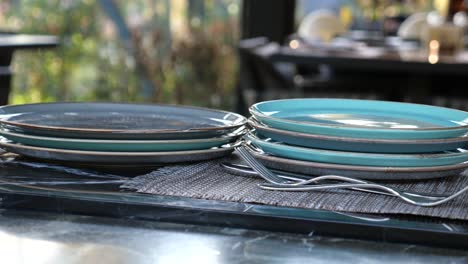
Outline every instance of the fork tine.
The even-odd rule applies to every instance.
[[[257,161],[243,145],[240,146],[236,147],[236,149],[242,158],[246,161],[248,165],[252,167],[253,170],[257,171],[260,176],[266,180],[272,183],[277,183],[275,184],[288,182],[290,181],[285,180],[274,174]]]

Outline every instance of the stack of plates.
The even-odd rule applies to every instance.
[[[433,106],[404,103],[362,100],[334,99],[290,99],[263,102],[253,105],[250,109],[252,116],[248,123],[256,130],[245,136],[253,147],[253,154],[269,167],[282,170],[310,174],[337,174],[345,176],[374,179],[421,179],[456,175],[468,167],[468,125],[468,112]]]
[[[230,144],[243,134],[246,118],[234,113],[203,108],[165,105],[149,105],[106,103],[49,103],[47,104],[37,104],[6,106],[0,108],[0,133],[3,138],[0,143],[0,147],[8,151],[29,157],[56,161],[99,164],[158,164],[195,161],[217,158],[231,153],[234,149]]]

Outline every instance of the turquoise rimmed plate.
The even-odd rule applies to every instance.
[[[322,135],[355,138],[382,139],[436,139],[461,137],[468,133],[468,112],[452,109],[427,105],[380,101],[344,99],[287,99],[262,102],[253,105],[250,109],[251,114],[259,121],[269,126],[284,130]]]
[[[373,153],[351,152],[317,149],[294,146],[289,145],[266,138],[260,138],[253,134],[247,134],[246,139],[254,145],[267,153],[286,158],[299,160],[319,162],[339,164],[367,166],[410,167],[421,167],[451,165],[461,163],[468,161],[468,151],[463,149],[447,152],[428,154],[381,154]]]
[[[266,166],[270,168],[284,171],[312,175],[339,175],[353,178],[379,180],[396,180],[400,181],[409,180],[422,180],[445,177],[456,176],[468,169],[468,162],[451,165],[422,167],[386,167],[366,166],[348,165],[316,162],[291,159],[270,155],[258,149],[251,148],[250,151],[256,158]]]
[[[356,138],[341,137],[312,134],[283,130],[270,127],[262,124],[251,117],[247,123],[254,128],[259,135],[279,141],[287,144],[314,148],[344,151],[380,153],[430,153],[435,152],[448,151],[460,148],[468,148],[468,136],[445,139],[427,139],[417,140],[413,139],[409,140],[393,139],[378,139]]]
[[[117,164],[121,165],[126,164],[146,164],[155,165],[162,164],[208,160],[223,157],[230,154],[234,150],[233,146],[229,144],[214,148],[199,150],[176,151],[140,152],[117,152],[95,151],[73,150],[63,149],[47,148],[23,145],[7,141],[3,139],[0,142],[0,148],[10,152],[18,154],[27,157],[49,161],[55,161],[71,163],[87,163],[87,166],[92,166],[92,164],[107,164],[105,165]]]
[[[220,146],[234,141],[245,132],[242,130],[225,136],[205,139],[191,139],[169,140],[116,140],[94,139],[59,138],[30,135],[11,132],[0,130],[0,135],[14,142],[32,146],[49,148],[77,150],[96,151],[136,152],[172,151],[194,150],[207,149]]]

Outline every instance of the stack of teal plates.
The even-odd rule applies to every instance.
[[[421,179],[456,175],[468,167],[468,112],[426,105],[380,101],[341,99],[286,99],[258,103],[249,108],[252,115],[249,121],[250,126],[255,129],[244,138],[251,143],[253,154],[268,166],[276,169],[311,174],[339,174],[345,176],[378,179]]]
[[[232,152],[233,148],[230,144],[243,135],[246,118],[234,113],[204,108],[168,105],[151,105],[108,103],[47,103],[45,104],[33,104],[5,106],[0,108],[0,135],[4,137],[0,142],[0,147],[7,151],[34,158],[67,162],[122,164],[158,164],[204,160],[223,156]]]

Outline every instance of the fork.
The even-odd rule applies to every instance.
[[[272,172],[276,174],[280,177],[292,181],[298,182],[290,185],[302,185],[306,180],[310,180],[312,176],[303,174],[282,171],[271,169]],[[259,176],[259,174],[246,165],[223,162],[221,166],[227,170],[234,173],[239,173],[252,175]],[[311,183],[322,182],[327,183],[331,183],[326,180],[331,180],[333,176],[333,180],[341,180],[346,182],[355,183],[360,183],[364,184],[367,183],[374,184],[373,182],[365,181],[347,177],[334,175],[323,175],[321,176],[317,176],[313,178],[315,180]],[[448,195],[438,194],[432,194],[416,192],[402,191],[406,193],[406,195],[419,197],[423,196],[432,199],[437,200],[441,198],[444,198]],[[376,190],[356,188],[353,189],[362,191],[367,192],[379,194],[389,195],[388,192],[384,192]],[[283,184],[279,183],[274,185],[283,186],[288,186],[288,184]]]
[[[259,184],[259,187],[266,190],[289,191],[308,191],[334,189],[349,189],[382,194],[398,197],[404,201],[414,205],[429,207],[439,205],[449,201],[468,191],[468,186],[448,196],[426,196],[421,194],[402,191],[391,187],[366,181],[341,176],[333,175],[328,175],[320,176],[306,180],[298,180],[294,181],[290,179],[286,179],[279,176],[271,171],[258,161],[256,159],[247,149],[244,144],[235,147],[239,154],[247,164],[263,178],[269,182],[269,184]],[[312,183],[317,183],[325,180],[335,180],[347,182],[347,183],[312,185],[308,185]]]

